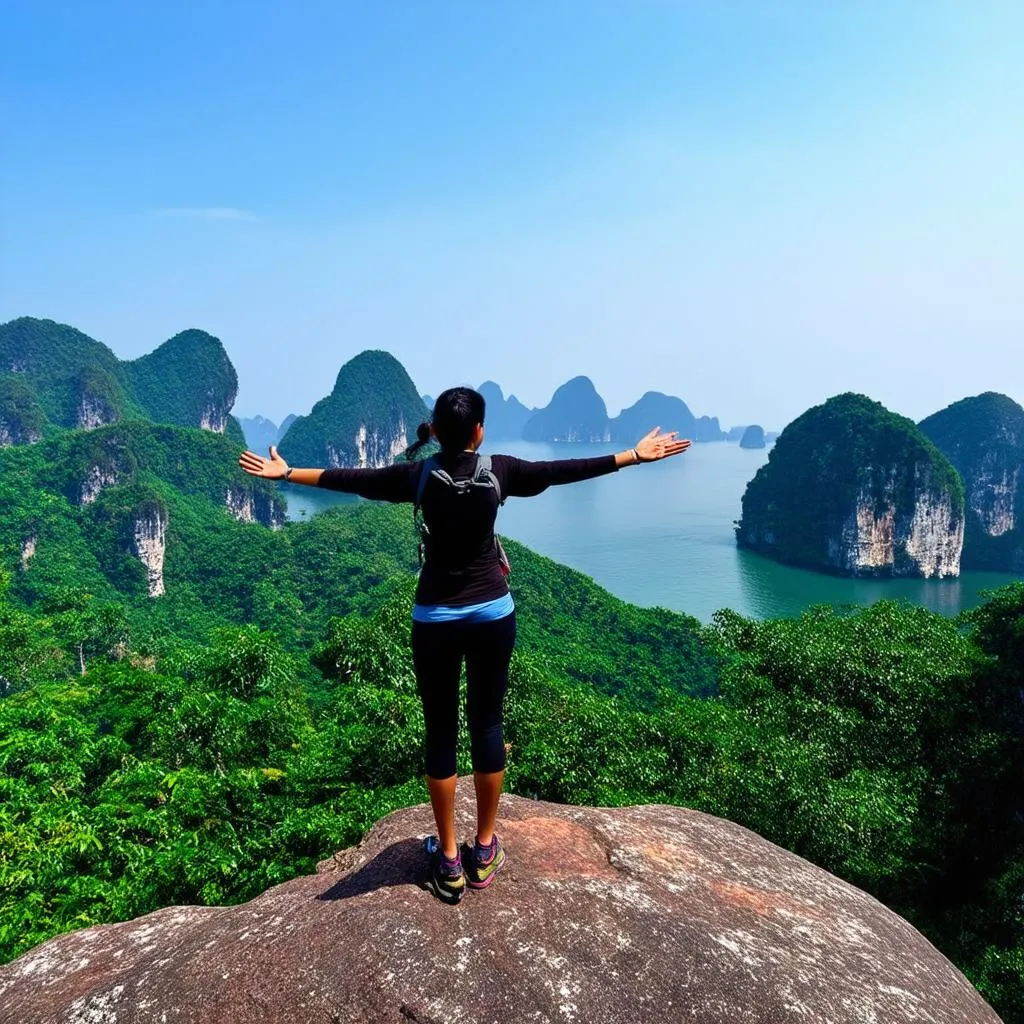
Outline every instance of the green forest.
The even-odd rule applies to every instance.
[[[221,434],[141,423],[124,423],[0,450],[0,961],[6,962],[60,931],[134,917],[168,904],[242,902],[354,842],[385,812],[427,799],[422,776],[422,723],[408,643],[417,546],[409,507],[351,501],[304,521],[279,523],[274,485],[248,477],[237,467],[238,447]],[[524,796],[582,804],[678,803],[736,821],[873,894],[917,926],[966,973],[1009,1024],[1024,1022],[1024,822],[1021,805],[1024,668],[1024,584],[997,592],[983,607],[952,620],[915,606],[884,602],[865,609],[812,609],[797,619],[756,621],[723,610],[708,627],[678,613],[626,605],[578,573],[507,541],[521,629],[507,707],[508,789]],[[149,598],[143,569],[128,544],[126,523],[153,506],[168,518],[163,596]],[[247,487],[267,521],[239,522],[227,511],[225,493]],[[81,485],[100,464],[109,480],[93,501],[81,503]]]

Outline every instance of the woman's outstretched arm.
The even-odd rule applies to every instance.
[[[289,467],[287,463],[279,454],[275,446],[271,445],[269,460],[247,449],[239,458],[239,464],[247,473],[268,479],[302,484],[359,495],[366,498],[396,502],[413,501],[413,482],[416,463],[401,463],[377,469],[341,468],[333,469]]]
[[[685,452],[693,444],[689,439],[677,440],[679,432],[660,433],[660,427],[656,426],[630,450],[615,454],[616,468],[626,465],[655,461]]]
[[[282,480],[287,478],[288,482],[316,486],[324,469],[290,468],[287,463],[279,454],[275,446],[270,444],[269,449],[271,458],[267,459],[250,450],[244,451],[238,460],[241,468],[251,475],[273,480]]]
[[[661,434],[659,427],[655,427],[632,449],[618,453],[595,457],[536,462],[523,460],[508,456],[500,456],[503,472],[507,475],[502,492],[508,496],[530,497],[540,494],[550,486],[578,482],[615,471],[626,466],[663,459],[686,451],[691,445],[690,440],[677,440],[676,432]]]

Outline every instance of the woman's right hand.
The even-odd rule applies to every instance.
[[[272,480],[283,479],[288,468],[288,464],[279,455],[274,445],[270,445],[269,450],[271,458],[267,459],[249,450],[242,453],[239,460],[239,465],[249,474]]]
[[[635,449],[641,462],[648,462],[655,461],[685,452],[693,443],[689,439],[677,440],[678,432],[660,433],[660,427],[656,426],[636,444]]]

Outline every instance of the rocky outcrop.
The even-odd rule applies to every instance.
[[[229,486],[225,494],[225,505],[232,516],[238,521],[250,523],[258,523],[272,529],[280,529],[286,520],[283,507],[275,498],[260,491],[254,491],[251,487]]]
[[[227,423],[227,416],[230,406],[226,409],[222,406],[207,406],[200,415],[199,420],[200,428],[204,430],[211,430],[216,434],[222,434]]]
[[[783,562],[844,575],[936,578],[958,576],[964,540],[963,488],[956,471],[911,421],[892,413],[861,395],[840,395],[802,415],[784,430],[743,496],[743,515],[737,527],[737,542]]]
[[[727,433],[721,429],[719,421],[717,417],[702,416],[697,419],[694,431],[694,440],[701,443],[706,442],[726,441]]]
[[[410,444],[405,420],[400,417],[392,432],[386,432],[376,428],[369,428],[367,424],[361,422],[356,433],[355,442],[357,457],[356,465],[360,468],[382,468],[392,464],[396,456],[402,453]]]
[[[428,413],[413,383],[400,363],[386,352],[368,351],[359,354],[340,369],[333,392],[315,404],[309,415],[295,418],[282,434],[279,447],[282,456],[292,465],[307,466],[377,468],[389,465],[409,444],[419,424],[428,418]]]
[[[663,432],[677,432],[681,438],[696,438],[696,420],[686,403],[681,399],[658,392],[646,392],[635,404],[623,410],[610,422],[610,437],[612,441],[630,446],[634,444],[655,426],[660,426]]]
[[[773,1024],[786,1021],[904,1024],[999,1024],[999,1019],[958,970],[906,922],[862,892],[732,823],[683,808],[656,806],[604,809],[563,806],[503,796],[500,827],[510,860],[494,886],[449,908],[421,888],[425,865],[421,838],[434,827],[427,805],[402,810],[380,821],[361,845],[319,865],[318,874],[288,881],[237,907],[170,907],[126,923],[91,928],[54,938],[0,969],[1,1024],[54,1024],[58,1021],[217,1024],[416,1022],[423,1024],[563,1024],[638,1024],[650,1021],[691,1021],[695,1024]],[[459,823],[465,835],[473,829],[469,779],[460,782]]]
[[[740,447],[746,449],[762,449],[766,447],[765,433],[762,427],[758,425],[750,425],[744,431],[739,443]]]
[[[17,419],[13,419],[0,416],[0,447],[6,447],[37,442],[42,438],[42,432],[26,425]]]
[[[77,409],[76,428],[89,430],[113,422],[116,416],[106,403],[98,396],[82,395]]]
[[[133,525],[133,551],[146,568],[148,593],[150,597],[161,596],[165,591],[163,569],[166,544],[167,511],[154,503],[149,503],[146,507],[137,511]]]
[[[120,481],[121,477],[117,468],[112,465],[92,464],[81,481],[78,504],[83,505],[89,504],[97,498],[104,488],[115,485]]]
[[[22,570],[26,570],[29,564],[37,549],[37,535],[31,535],[22,542],[20,554],[20,563]]]
[[[964,568],[1019,572],[1024,572],[1024,408],[1005,395],[987,393],[959,401],[921,422],[921,429],[954,465],[964,482],[967,520],[962,563]]]
[[[515,395],[509,395],[506,399],[500,386],[492,381],[485,381],[477,389],[485,401],[485,424],[487,440],[491,442],[522,439],[524,426],[535,410],[528,409]],[[427,407],[433,409],[433,401]]]
[[[924,493],[915,501],[911,515],[899,516],[893,488],[894,482],[881,501],[866,491],[860,492],[839,536],[828,539],[829,560],[833,567],[848,575],[872,575],[880,573],[938,578],[959,576],[964,530],[963,518],[955,515],[950,501]]]
[[[611,439],[610,423],[604,401],[597,392],[592,382],[586,376],[578,376],[557,388],[548,406],[535,412],[523,425],[523,440],[571,443],[589,443],[606,442]]]

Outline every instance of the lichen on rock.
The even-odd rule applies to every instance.
[[[400,810],[378,822],[362,843],[318,865],[318,873],[278,885],[237,907],[168,907],[134,921],[80,930],[50,940],[0,969],[0,1023],[35,1024],[71,1019],[124,1020],[139,1024],[188,1019],[192,1024],[413,1021],[450,1024],[687,1021],[699,1024],[758,1024],[794,1020],[904,1024],[999,1024],[999,1019],[959,971],[907,923],[870,896],[733,823],[680,807],[651,806],[610,809],[565,806],[503,796],[498,824],[510,861],[491,889],[471,893],[456,907],[443,906],[424,890],[423,836],[433,829],[429,805]],[[469,835],[474,823],[470,780],[461,781],[457,824]]]

